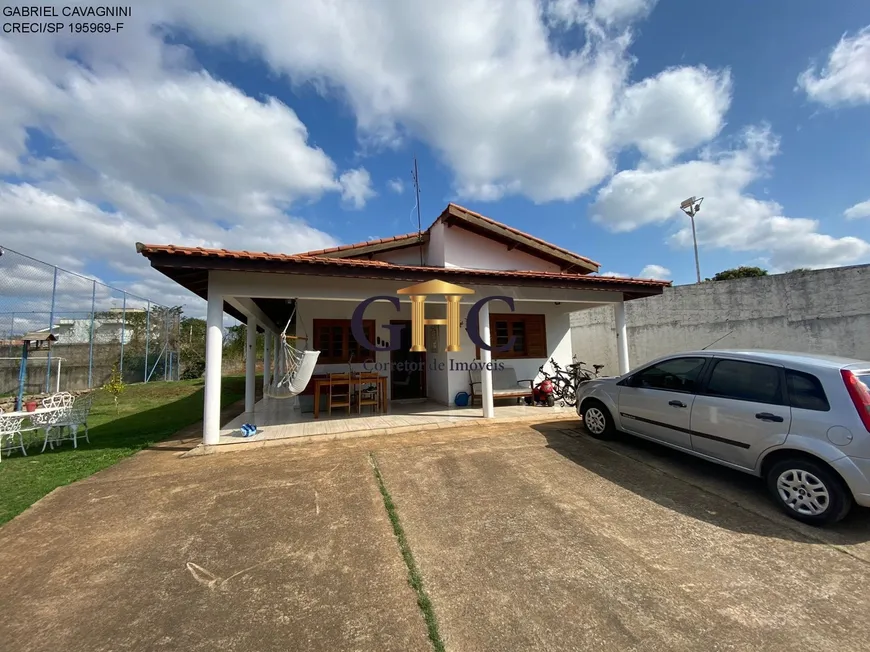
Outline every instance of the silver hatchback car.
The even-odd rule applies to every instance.
[[[704,350],[661,357],[623,376],[597,379],[582,383],[577,392],[577,411],[590,435],[605,439],[620,431],[651,440],[688,453],[763,478],[774,500],[793,518],[815,525],[834,523],[846,516],[853,504],[870,506],[870,362],[829,356],[761,350]]]

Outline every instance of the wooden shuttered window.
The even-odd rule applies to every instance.
[[[360,362],[373,357],[375,353],[359,344],[354,337],[351,328],[351,321],[347,319],[314,319],[313,324],[313,348],[321,351],[318,363],[328,364],[347,363],[351,358],[355,362]],[[365,320],[363,324],[366,335],[370,342],[375,343],[375,320]]]
[[[493,352],[493,359],[543,358],[547,357],[546,329],[545,316],[541,314],[528,314],[506,313],[506,314],[490,314],[490,335],[493,348],[505,346],[513,335],[515,339],[512,350],[505,352]],[[477,347],[477,358],[480,359],[480,349]]]

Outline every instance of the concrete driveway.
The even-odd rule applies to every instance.
[[[870,517],[862,510],[832,530],[815,530],[785,518],[768,505],[755,480],[639,442],[599,443],[557,422],[528,427],[436,430],[418,434],[282,447],[183,459],[172,446],[144,452],[85,481],[58,490],[0,530],[0,648],[25,652],[36,650],[433,650],[368,455],[373,452],[431,601],[445,649],[466,652],[481,650],[865,650],[870,621]]]

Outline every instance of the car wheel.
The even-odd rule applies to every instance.
[[[848,489],[837,475],[820,464],[807,459],[797,457],[776,462],[768,471],[766,478],[768,488],[774,499],[789,516],[803,522],[813,525],[825,525],[838,522],[848,514],[852,505],[852,497]]]
[[[608,409],[600,402],[591,400],[584,403],[581,410],[584,426],[588,433],[595,438],[602,439],[609,439],[613,437],[615,433],[615,428],[612,417]]]

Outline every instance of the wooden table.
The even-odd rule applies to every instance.
[[[314,395],[313,416],[315,419],[319,418],[321,389],[323,387],[328,387],[331,385],[344,385],[369,384],[374,381],[370,379],[363,380],[359,376],[355,375],[349,379],[348,378],[331,380],[327,377],[319,378],[313,378],[314,386]],[[377,381],[380,396],[379,400],[382,413],[386,410],[387,390],[387,376],[383,375],[379,375]]]

